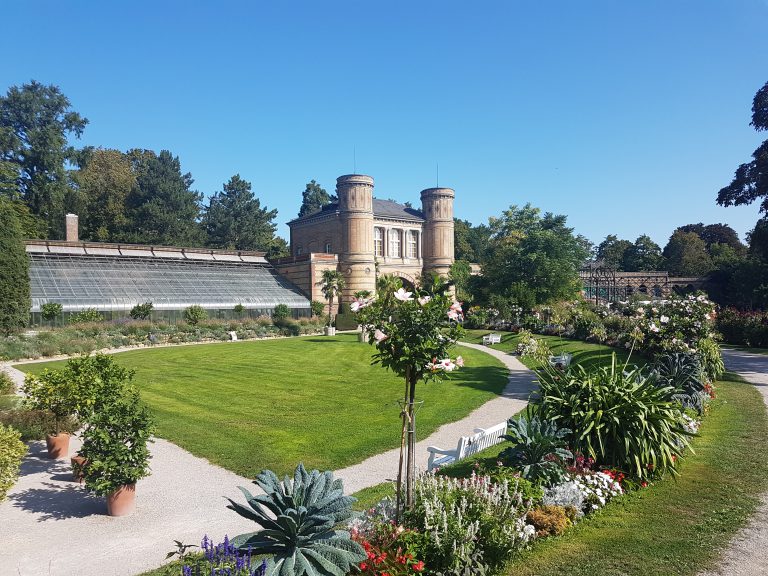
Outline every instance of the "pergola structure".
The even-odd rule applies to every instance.
[[[648,299],[669,297],[674,292],[688,292],[703,288],[706,278],[694,277],[670,277],[668,271],[621,272],[601,262],[590,262],[580,269],[579,274],[583,287],[584,297],[599,302],[607,302],[624,301],[634,294],[645,295]]]

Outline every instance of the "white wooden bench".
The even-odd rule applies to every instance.
[[[492,333],[487,335],[483,336],[483,344],[485,345],[496,344],[501,343],[501,335]]]
[[[550,366],[557,368],[565,369],[569,367],[572,360],[572,354],[568,353],[562,353],[564,354],[549,357],[549,362]]]
[[[477,428],[472,436],[465,437],[461,437],[456,448],[452,450],[447,450],[432,446],[428,447],[427,450],[430,454],[428,464],[428,470],[430,471],[436,468],[465,458],[497,444],[503,441],[503,437],[506,433],[507,429],[507,422],[505,421],[487,429]]]

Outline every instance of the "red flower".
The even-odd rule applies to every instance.
[[[414,570],[418,571],[422,571],[424,568],[424,562],[420,560],[412,566]]]

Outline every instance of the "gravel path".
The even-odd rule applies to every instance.
[[[225,508],[224,496],[242,500],[237,485],[248,486],[251,481],[194,456],[169,442],[158,438],[152,446],[152,475],[137,484],[137,512],[132,516],[120,518],[107,517],[103,498],[90,497],[81,487],[72,482],[69,462],[48,460],[43,442],[32,442],[18,482],[0,507],[0,576],[132,576],[161,565],[176,540],[197,544],[204,532],[215,539],[254,530],[254,524]],[[509,383],[501,396],[491,400],[460,421],[443,426],[428,438],[417,443],[417,465],[425,469],[428,456],[426,446],[454,448],[460,436],[470,434],[474,428],[498,424],[525,407],[529,393],[533,388],[533,374],[514,357],[482,346],[471,346],[485,351],[502,360],[510,370]],[[347,494],[383,482],[395,476],[399,451],[392,450],[336,472],[343,479]],[[19,384],[23,381],[23,373],[11,367],[3,366]],[[78,442],[73,440],[70,454],[78,448]]]
[[[747,525],[735,536],[722,556],[718,568],[700,574],[700,576],[751,576],[768,575],[768,492],[762,495],[762,503]],[[757,387],[768,407],[768,356],[752,354],[736,350],[722,350],[727,369],[738,374]],[[755,456],[765,458],[765,452]]]

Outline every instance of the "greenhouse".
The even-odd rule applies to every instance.
[[[206,309],[212,317],[231,318],[235,306],[249,316],[270,314],[277,304],[286,304],[296,316],[309,315],[309,300],[292,284],[277,274],[262,253],[144,246],[31,241],[26,248],[30,261],[30,277],[33,320],[38,319],[43,304],[53,302],[61,304],[65,314],[93,308],[110,318],[126,316],[135,305],[151,301],[155,311],[169,317],[191,305],[198,305]]]

